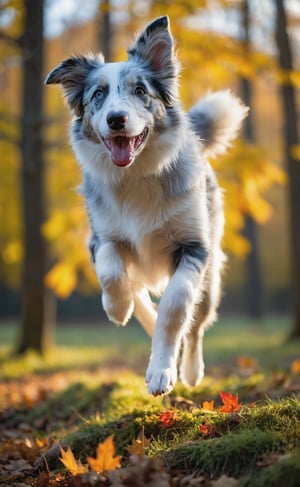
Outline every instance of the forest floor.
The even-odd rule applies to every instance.
[[[274,318],[259,324],[236,318],[223,320],[207,333],[204,346],[206,363],[206,375],[200,386],[188,390],[179,383],[169,396],[155,398],[148,396],[143,378],[150,351],[150,341],[139,327],[133,323],[121,330],[113,325],[65,324],[57,327],[55,347],[43,358],[32,352],[21,358],[11,356],[17,330],[14,323],[0,323],[0,486],[27,487],[63,486],[67,487],[104,486],[123,487],[183,487],[192,486],[215,487],[282,487],[300,487],[300,343],[287,341],[289,328],[288,319]]]

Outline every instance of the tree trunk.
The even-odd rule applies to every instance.
[[[22,38],[23,58],[23,91],[22,96],[23,100],[21,129],[22,177],[22,196],[24,243],[24,261],[22,281],[22,301],[21,334],[17,350],[20,355],[30,348],[42,353],[45,346],[45,295],[44,280],[46,256],[45,242],[41,232],[41,226],[44,220],[44,203],[45,197],[43,181],[44,164],[43,157],[43,49],[43,0],[25,0],[25,18],[24,33]]]
[[[284,121],[284,139],[286,164],[289,178],[289,186],[288,191],[290,211],[290,231],[291,253],[291,275],[293,302],[293,325],[291,335],[300,339],[300,225],[299,221],[300,209],[300,162],[293,157],[292,147],[298,143],[298,126],[296,100],[296,95],[294,87],[289,77],[289,73],[293,70],[293,65],[292,54],[287,29],[287,19],[283,0],[276,0],[277,13],[276,32],[276,37],[279,59],[279,65],[282,72],[285,77],[280,87]]]
[[[106,62],[110,62],[112,59],[112,52],[111,45],[112,35],[111,14],[110,10],[111,10],[110,0],[101,0],[100,5],[100,34],[99,38],[100,48],[104,56]]]
[[[245,294],[246,312],[251,318],[258,320],[262,318],[263,314],[263,286],[260,261],[259,256],[257,232],[257,224],[251,215],[245,215],[244,235],[252,246],[250,252],[246,258],[245,268],[246,272]],[[243,100],[246,106],[250,107],[250,111],[245,121],[244,137],[247,142],[251,143],[255,143],[255,136],[253,126],[252,105],[252,85],[248,78],[241,78],[241,91]],[[248,0],[244,0],[242,4],[242,19],[244,35],[244,48],[247,54],[250,50],[250,40],[249,36],[250,28],[250,19],[249,4]]]

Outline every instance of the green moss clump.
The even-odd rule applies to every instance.
[[[264,432],[256,428],[251,430],[245,430],[241,431],[236,434],[228,434],[222,437],[206,440],[201,440],[180,446],[164,453],[163,457],[168,468],[176,468],[188,472],[197,470],[205,472],[211,476],[216,477],[226,474],[226,475],[236,477],[251,471],[255,467],[256,463],[263,453],[270,452],[283,452],[284,442],[280,434],[270,431]]]

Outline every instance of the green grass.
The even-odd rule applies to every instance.
[[[175,476],[184,477],[197,472],[207,478],[235,477],[242,487],[282,486],[287,487],[299,487],[300,457],[300,375],[291,371],[293,360],[300,357],[299,342],[288,342],[289,319],[272,318],[259,325],[240,319],[224,319],[207,332],[204,349],[207,373],[200,385],[193,389],[186,389],[179,382],[170,396],[154,398],[148,395],[143,378],[150,352],[150,340],[136,324],[121,329],[109,324],[98,326],[90,324],[59,325],[56,331],[56,345],[44,359],[31,351],[24,359],[10,356],[18,330],[14,323],[0,324],[0,351],[2,387],[12,391],[3,407],[8,409],[6,424],[7,429],[24,424],[38,437],[51,437],[71,446],[76,458],[85,462],[88,455],[94,456],[98,444],[113,433],[117,452],[122,456],[122,464],[130,473],[130,465],[127,447],[143,428],[146,436],[152,441],[146,452],[148,458],[160,458],[163,462],[163,471],[170,477]],[[222,413],[217,409],[221,403],[219,391],[237,392],[244,407],[237,413]],[[165,409],[177,412],[174,421],[166,428],[162,427],[159,415]],[[257,362],[252,371],[238,367],[237,357],[249,357]],[[204,400],[215,400],[215,411],[207,413],[200,406]],[[51,471],[61,470],[63,465],[56,459],[48,464]],[[203,434],[200,427],[207,420],[212,428],[208,435]],[[28,394],[36,397],[31,405]],[[30,386],[29,394],[25,389]]]
[[[133,323],[123,328],[107,323],[101,325],[85,323],[70,325],[59,325],[55,332],[56,345],[51,351],[49,355],[43,358],[34,353],[29,353],[25,360],[9,357],[17,338],[17,323],[1,323],[0,328],[0,376],[18,376],[22,373],[47,371],[59,368],[72,369],[100,365],[109,361],[135,367],[141,372],[146,365],[150,351],[150,340],[139,326]],[[292,360],[299,355],[299,343],[295,342],[286,343],[289,331],[289,323],[287,318],[271,318],[258,325],[247,319],[227,319],[219,321],[214,327],[206,332],[204,346],[204,351],[207,370],[211,370],[218,375],[218,367],[224,368],[239,356],[249,356],[259,361],[261,366],[276,369],[278,363],[282,367],[289,367]]]

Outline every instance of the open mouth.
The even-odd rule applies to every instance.
[[[111,153],[112,160],[114,164],[120,167],[124,167],[129,165],[133,161],[136,152],[140,147],[146,138],[148,132],[148,128],[145,128],[142,133],[135,137],[129,137],[118,135],[111,137],[103,138],[103,141],[106,147]]]

